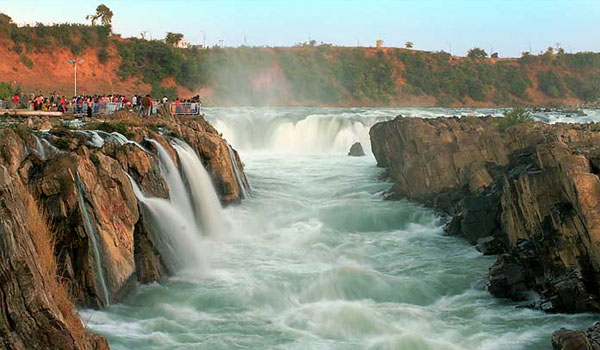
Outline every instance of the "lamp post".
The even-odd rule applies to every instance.
[[[69,59],[68,62],[74,66],[74,96],[77,96],[77,65],[83,63],[83,59],[79,60],[73,59]]]
[[[206,49],[206,37],[205,30],[200,30],[200,31],[203,35],[203,49]]]

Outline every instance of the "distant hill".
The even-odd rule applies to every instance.
[[[84,60],[78,71],[79,91],[87,93],[151,93],[155,96],[186,97],[199,94],[211,105],[241,105],[442,106],[576,105],[597,103],[600,96],[600,54],[587,52],[573,54],[549,51],[539,55],[525,55],[520,58],[472,58],[456,57],[444,52],[429,52],[396,48],[337,47],[329,45],[304,45],[293,47],[262,48],[250,47],[228,48],[176,48],[160,40],[125,39],[112,33],[110,26],[91,26],[80,24],[37,25],[20,27],[11,22],[8,16],[0,14],[0,81],[18,86],[24,91],[57,91],[72,95],[73,68],[67,61],[74,56]]]

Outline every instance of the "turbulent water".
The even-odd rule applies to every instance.
[[[430,210],[406,201],[392,202],[382,200],[381,192],[391,185],[377,180],[382,171],[376,167],[373,155],[355,159],[344,155],[352,143],[360,139],[368,150],[368,129],[374,122],[392,118],[398,114],[426,117],[465,114],[502,114],[498,110],[334,109],[288,108],[280,109],[208,109],[207,117],[241,153],[253,192],[241,205],[228,208],[223,212],[229,222],[225,233],[211,236],[199,234],[204,267],[201,274],[180,273],[165,283],[141,286],[121,303],[112,305],[103,311],[81,311],[90,330],[106,336],[114,349],[434,349],[550,349],[550,332],[561,327],[584,328],[596,320],[590,315],[552,315],[516,307],[514,303],[493,298],[485,291],[486,273],[494,258],[483,256],[459,238],[443,236],[440,219]],[[567,116],[543,114],[537,118],[558,121]],[[600,119],[596,114],[569,121]]]

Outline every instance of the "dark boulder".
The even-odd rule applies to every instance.
[[[585,331],[573,330],[562,328],[554,332],[552,336],[552,342],[553,350],[600,350],[600,323],[596,323],[594,326]]]
[[[351,147],[347,156],[360,157],[365,155],[364,151],[360,142],[355,142]]]

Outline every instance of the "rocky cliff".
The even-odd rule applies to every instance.
[[[0,264],[0,349],[103,349],[108,347],[106,341],[100,337],[86,333],[74,310],[74,305],[88,307],[102,307],[118,300],[136,281],[145,282],[159,281],[173,272],[163,260],[153,238],[151,225],[142,214],[131,181],[138,183],[144,193],[157,197],[168,198],[169,189],[162,176],[155,150],[147,140],[153,139],[163,146],[177,163],[176,153],[169,140],[175,138],[183,140],[194,149],[207,169],[224,205],[242,199],[242,187],[247,185],[245,175],[236,176],[236,169],[244,169],[239,157],[209,124],[201,118],[178,120],[157,117],[141,121],[136,115],[123,113],[101,123],[90,121],[77,128],[57,121],[30,118],[27,122],[9,121],[10,125],[0,130],[0,253],[2,257]]]
[[[389,194],[393,198],[405,197],[436,208],[451,216],[445,232],[462,236],[486,254],[497,254],[498,258],[489,271],[488,289],[493,295],[527,302],[548,312],[600,312],[600,180],[600,125],[592,124],[551,125],[539,123],[516,124],[501,132],[495,118],[451,118],[423,119],[398,117],[393,120],[375,125],[370,132],[373,152],[379,166],[387,168],[387,175],[395,182]],[[531,301],[532,291],[540,297]]]

